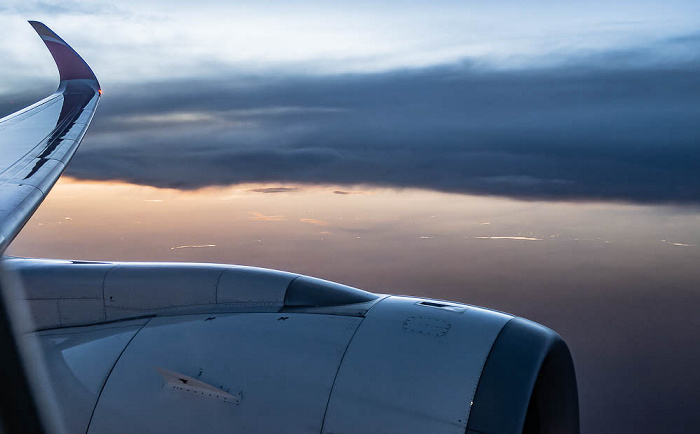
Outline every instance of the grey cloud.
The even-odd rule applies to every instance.
[[[257,192],[267,194],[282,193],[293,192],[298,190],[298,188],[292,187],[269,187],[267,188],[263,188],[253,189],[250,191]]]
[[[55,84],[51,83],[47,85],[46,83],[40,83],[38,87],[44,91],[33,91],[26,93],[18,92],[20,93],[10,93],[0,94],[0,118],[26,107],[43,98],[49,93],[53,92],[55,88]]]
[[[219,80],[187,80],[116,87],[107,90],[90,131],[67,173],[85,179],[118,179],[141,184],[187,189],[244,182],[366,184],[395,187],[415,187],[462,193],[502,195],[526,199],[569,200],[606,200],[661,203],[700,203],[700,104],[700,63],[691,58],[671,64],[642,64],[604,53],[554,68],[511,71],[485,71],[466,63],[415,70],[329,76],[278,76],[240,77],[223,74]],[[698,45],[699,40],[688,37],[686,43]]]

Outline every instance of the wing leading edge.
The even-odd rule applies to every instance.
[[[40,101],[0,120],[0,254],[4,251],[33,214],[62,173],[77,149],[93,117],[101,92],[99,82],[86,62],[62,39],[41,22],[29,21],[44,42],[55,60],[60,76],[60,83],[55,93]]]

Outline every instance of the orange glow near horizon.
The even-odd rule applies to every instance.
[[[431,295],[437,286],[470,287],[502,291],[522,284],[524,278],[554,280],[566,286],[571,271],[591,266],[613,274],[607,263],[659,279],[665,273],[650,266],[659,262],[667,265],[668,273],[687,263],[685,270],[700,281],[694,266],[700,259],[700,213],[663,212],[663,207],[601,203],[582,204],[515,201],[510,199],[441,193],[423,190],[341,186],[335,185],[245,184],[188,191],[134,185],[121,182],[80,181],[63,177],[8,251],[9,255],[96,260],[216,262],[268,267],[314,275],[377,291]],[[437,293],[432,296],[462,300],[459,294]]]

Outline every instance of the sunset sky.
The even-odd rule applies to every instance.
[[[59,79],[54,62],[26,20],[42,20],[80,53],[98,75],[104,94],[91,128],[63,178],[8,251],[11,255],[105,260],[220,262],[275,268],[322,277],[374,291],[448,299],[508,311],[540,322],[561,333],[572,348],[579,382],[583,432],[683,432],[700,426],[699,321],[700,292],[700,3],[693,1],[535,2],[370,1],[198,1],[174,5],[165,1],[9,1],[0,3],[0,118],[53,92]]]

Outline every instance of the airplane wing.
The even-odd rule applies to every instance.
[[[0,253],[2,253],[26,223],[61,175],[78,147],[91,121],[101,93],[99,82],[86,62],[62,39],[42,23],[30,20],[32,26],[43,40],[53,57],[60,73],[60,83],[56,92],[44,99],[22,110],[0,119]]]

